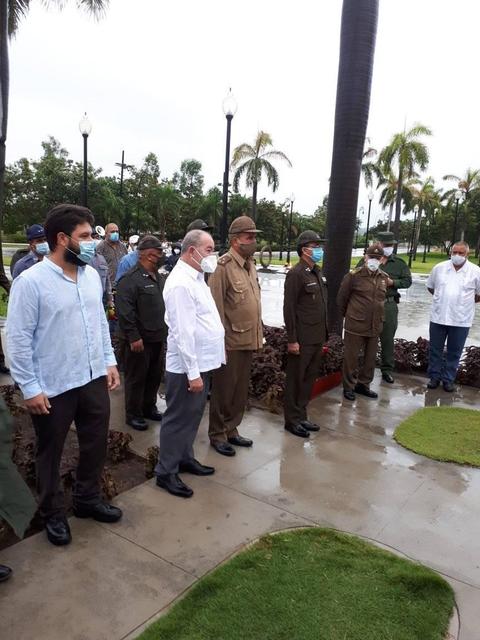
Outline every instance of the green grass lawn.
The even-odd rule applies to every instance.
[[[460,408],[444,407],[428,407],[419,410],[399,425],[394,434],[395,440],[403,446],[415,452],[436,460],[454,462],[476,466],[480,466],[480,411]]]
[[[444,579],[430,569],[398,557],[356,538],[325,529],[311,528],[303,530],[292,530],[264,538],[202,579],[164,616],[150,626],[139,636],[139,640],[443,640],[455,602],[452,589]]]
[[[411,271],[414,273],[429,274],[434,265],[447,259],[446,254],[432,253],[427,254],[425,263],[422,262],[423,257],[423,253],[417,253],[417,261],[412,261]],[[296,252],[291,253],[291,264],[293,265],[297,263],[299,259]],[[280,261],[279,259],[272,259],[272,265],[286,265],[286,259]],[[355,257],[351,259],[350,268],[354,268],[358,263],[361,257]],[[408,254],[398,254],[404,261],[408,264]]]

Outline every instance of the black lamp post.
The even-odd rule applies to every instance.
[[[92,130],[92,126],[85,113],[80,121],[79,125],[79,129],[83,137],[84,144],[83,145],[83,150],[84,154],[83,161],[83,176],[82,199],[82,204],[84,207],[88,207],[87,178],[88,161],[87,154],[87,143],[88,137]]]
[[[359,219],[356,220],[355,233],[355,244],[354,248],[356,249],[357,247],[358,237],[358,233],[361,222],[363,217],[364,212],[364,208],[362,205],[359,209]]]
[[[373,195],[374,195],[372,190],[371,189],[368,193],[369,204],[367,218],[367,224],[365,240],[365,251],[368,247],[368,239],[370,222],[371,204],[373,199]]]
[[[410,246],[409,254],[409,258],[408,265],[410,269],[412,262],[412,257],[414,253],[415,238],[416,228],[417,215],[419,211],[419,207],[417,203],[414,207],[414,216],[413,227]]]
[[[429,231],[430,225],[430,221],[427,217],[426,224],[426,237],[424,243],[424,247],[422,263],[426,263],[426,258],[427,244],[429,244],[430,233]]]
[[[290,264],[291,238],[292,219],[293,213],[293,204],[295,199],[295,195],[292,193],[288,200],[289,200],[290,204],[290,210],[289,223],[287,237],[287,246],[288,244],[287,253],[287,264]]]
[[[230,88],[229,91],[223,102],[223,109],[227,122],[226,142],[225,167],[223,181],[222,218],[220,228],[220,240],[222,248],[226,248],[228,221],[228,195],[229,179],[230,157],[230,149],[231,123],[237,109],[237,104]]]
[[[119,166],[121,168],[120,179],[120,198],[123,198],[123,183],[124,169],[128,168],[130,166],[124,163],[124,150],[122,150],[122,156],[121,163],[115,163],[115,166]]]
[[[455,242],[456,240],[457,229],[458,217],[459,202],[463,193],[459,190],[457,190],[454,196],[456,203],[455,216],[454,221],[453,236],[451,244],[452,247]]]
[[[287,205],[288,200],[287,198],[287,200],[281,207],[281,229],[280,244],[280,248],[279,259],[282,260],[283,258],[284,232],[285,220],[285,214],[288,209],[288,203]],[[287,208],[287,209],[285,209],[286,206]]]

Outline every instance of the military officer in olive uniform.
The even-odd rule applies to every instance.
[[[384,307],[389,277],[380,270],[380,265],[383,255],[383,249],[380,243],[374,243],[367,248],[365,264],[346,274],[341,284],[337,298],[337,303],[345,319],[343,375],[344,397],[349,400],[355,400],[355,392],[371,398],[377,398],[378,394],[370,390],[369,386],[374,377],[375,363],[378,344],[378,338],[382,330],[384,315]],[[362,348],[364,353],[364,361],[358,373],[358,379],[356,375],[359,357]]]
[[[285,282],[283,311],[288,343],[288,354],[284,405],[285,429],[297,436],[307,438],[311,431],[318,431],[320,427],[308,420],[306,408],[310,398],[312,387],[318,372],[323,346],[327,339],[327,290],[318,263],[323,259],[322,239],[315,231],[307,230],[300,234],[297,244],[297,250],[300,260],[287,274]]]
[[[261,295],[253,256],[256,250],[256,235],[259,231],[252,219],[242,215],[234,220],[229,228],[230,250],[218,260],[218,265],[208,282],[225,330],[226,364],[213,372],[209,422],[209,436],[211,444],[219,454],[233,456],[236,452],[232,445],[247,447],[253,445],[252,440],[240,436],[237,429],[242,420],[248,397],[251,364],[254,351],[261,349],[263,345],[263,334],[261,312]]]
[[[119,282],[116,297],[116,304],[119,322],[119,330],[124,346],[125,394],[126,423],[138,431],[146,430],[148,425],[145,419],[160,421],[162,417],[156,406],[158,389],[161,381],[164,345],[167,334],[163,296],[165,277],[157,272],[164,261],[162,244],[155,236],[147,235],[140,240],[137,249],[139,256],[137,264],[128,271]]]

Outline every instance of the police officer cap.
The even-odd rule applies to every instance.
[[[36,239],[45,237],[45,232],[43,226],[39,224],[34,224],[27,228],[26,233],[27,240],[30,242]]]
[[[395,239],[394,233],[389,231],[385,231],[381,232],[377,232],[377,240],[382,243],[382,244],[387,245],[397,244],[397,241]]]
[[[318,243],[323,243],[326,241],[320,237],[318,233],[312,230],[306,230],[301,233],[298,238],[297,243],[298,247],[303,246],[311,242]]]
[[[256,228],[254,220],[247,216],[241,216],[235,219],[234,219],[230,226],[229,231],[229,235],[233,235],[248,232],[262,233],[262,231]]]
[[[144,235],[140,240],[137,246],[137,250],[141,251],[148,249],[157,249],[163,251],[163,246],[159,239],[152,235]]]
[[[213,227],[209,225],[208,224],[208,223],[201,219],[196,219],[190,223],[187,228],[187,233],[193,230],[200,230],[208,232],[212,231]]]
[[[384,254],[383,248],[379,242],[371,244],[366,251],[366,255],[369,257],[373,257],[378,258],[383,256]]]

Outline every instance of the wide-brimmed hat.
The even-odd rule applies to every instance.
[[[395,238],[394,233],[389,231],[384,231],[382,232],[378,232],[376,235],[378,241],[385,245],[388,245],[397,244],[397,242]]]
[[[247,216],[241,216],[235,219],[234,219],[230,226],[229,231],[229,235],[233,235],[247,232],[262,233],[262,231],[256,228],[256,225],[253,219]]]
[[[369,257],[373,257],[378,258],[384,256],[384,253],[382,245],[378,242],[372,244],[367,248],[365,253]]]

